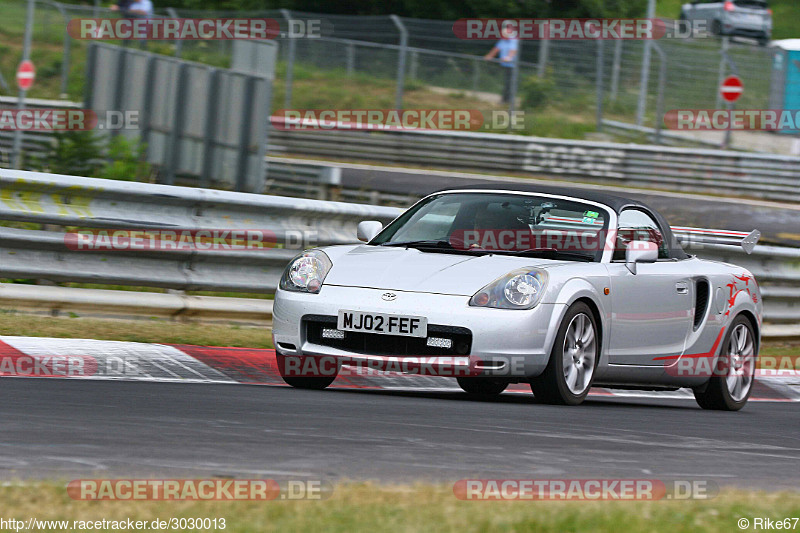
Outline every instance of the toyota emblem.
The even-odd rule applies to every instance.
[[[387,292],[387,293],[382,294],[381,298],[386,301],[393,301],[395,300],[397,296],[396,294],[391,292]]]

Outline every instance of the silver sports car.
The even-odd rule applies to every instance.
[[[280,371],[287,384],[302,388],[325,388],[344,368],[394,371],[455,377],[468,394],[499,395],[511,383],[529,383],[536,398],[542,402],[575,405],[583,401],[591,387],[662,390],[691,387],[701,408],[739,410],[751,394],[762,321],[762,304],[758,285],[750,271],[734,265],[704,260],[685,254],[662,215],[637,201],[584,190],[558,189],[523,185],[507,190],[493,184],[433,193],[418,202],[385,227],[373,220],[359,223],[357,237],[366,244],[331,246],[309,250],[294,258],[285,270],[275,297],[273,335]]]

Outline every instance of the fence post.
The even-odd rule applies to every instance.
[[[182,50],[182,45],[183,41],[177,37],[174,44],[175,48],[174,56],[180,58]],[[169,16],[176,19],[180,17],[176,10],[169,6],[166,10]]]
[[[623,39],[616,39],[613,59],[612,74],[610,92],[610,97],[611,101],[616,101],[618,93],[619,76],[620,76]]]
[[[721,60],[719,74],[719,79],[716,92],[717,92],[717,107],[721,107],[721,95],[719,89],[721,87],[725,73],[725,64],[727,64],[733,74],[738,76],[739,74],[736,63],[730,58],[728,52],[730,44],[729,37],[724,37],[721,49]],[[724,138],[721,147],[723,149],[729,149],[732,137],[732,132],[729,127],[725,132]],[[729,112],[734,108],[734,104],[730,102],[726,102],[726,107]]]
[[[63,56],[61,68],[60,98],[65,99],[67,98],[66,90],[70,66],[70,59],[71,37],[65,27],[64,34]],[[54,4],[64,20],[65,24],[69,24],[69,19],[62,4],[56,1]]]
[[[296,41],[291,37],[289,27],[286,33],[288,41],[288,49],[286,69],[285,94],[284,107],[288,110],[291,106],[293,78],[293,68],[295,60],[296,48]],[[291,12],[287,9],[282,9],[280,10],[282,17],[286,20],[287,25],[291,26]]]
[[[400,33],[400,37],[398,53],[397,83],[395,101],[395,109],[400,110],[403,108],[403,99],[405,72],[406,55],[408,44],[408,33],[400,18],[396,15],[390,15],[391,19]]]
[[[317,199],[322,200],[334,200],[335,190],[341,187],[341,167],[324,167],[319,171],[318,180],[319,185],[318,190]]]
[[[521,60],[521,56],[522,40],[519,38],[517,46],[517,52],[513,59],[511,86],[511,91],[509,101],[509,130],[513,123],[513,115],[515,110],[517,93],[518,92],[519,72]]]
[[[664,103],[666,76],[667,61],[666,54],[661,47],[657,43],[653,43],[653,47],[658,54],[660,62],[659,69],[659,84],[656,109],[656,113],[655,136],[654,140],[655,144],[661,144],[661,138],[662,126],[664,119]]]
[[[418,62],[418,53],[416,50],[412,50],[410,54],[410,62],[408,78],[413,80],[417,78]]]
[[[355,65],[355,46],[352,41],[348,41],[346,48],[346,73],[348,77],[352,77],[354,73]]]
[[[598,132],[602,131],[603,109],[604,85],[604,41],[601,39],[597,41],[596,66],[596,128]]]
[[[537,69],[537,76],[542,79],[546,74],[546,67],[548,62],[550,41],[549,38],[549,26],[547,26],[546,33],[539,43],[539,49]]]
[[[720,61],[719,65],[717,86],[715,87],[716,99],[715,107],[718,109],[723,105],[722,98],[719,90],[725,77],[727,61],[727,51],[729,47],[729,36],[723,36],[722,39],[720,53]]]
[[[652,40],[645,40],[644,45],[644,49],[642,61],[640,84],[640,91],[637,105],[636,124],[641,127],[646,109],[646,103],[648,91],[651,56]],[[652,20],[655,16],[655,0],[648,0],[647,18]]]
[[[32,38],[34,19],[35,0],[27,0],[26,25],[24,34],[22,60],[24,61],[29,59]],[[22,160],[22,129],[17,128],[15,131],[13,142],[12,159],[13,169],[20,169]],[[19,89],[17,107],[18,110],[23,110],[25,103],[26,90]]]

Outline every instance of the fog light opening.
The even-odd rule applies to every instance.
[[[341,340],[345,338],[345,332],[337,329],[327,328],[323,328],[321,333],[321,337],[327,339],[336,339]]]
[[[428,337],[426,343],[428,347],[432,347],[448,349],[452,348],[453,344],[453,340],[448,338]]]
[[[506,366],[506,361],[495,361],[489,360],[491,361],[477,361],[475,364],[475,368],[482,369],[489,369],[493,370],[502,369]]]

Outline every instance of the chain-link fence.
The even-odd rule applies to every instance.
[[[598,94],[603,94],[603,114],[609,118],[651,127],[662,121],[656,115],[659,94],[663,95],[663,112],[672,109],[703,109],[721,107],[718,86],[723,76],[734,72],[744,80],[745,92],[738,105],[743,108],[766,108],[769,102],[773,49],[736,41],[726,45],[719,38],[691,38],[654,41],[593,41],[521,41],[516,93],[516,109],[533,110],[545,106],[564,109],[565,113],[593,118]],[[161,6],[156,9],[157,16],[192,18],[274,18],[280,22],[283,36],[279,38],[278,90],[274,108],[297,106],[293,91],[299,79],[311,72],[357,78],[363,76],[393,84],[396,88],[393,100],[373,99],[365,94],[342,99],[341,107],[365,106],[402,107],[407,87],[440,88],[450,92],[465,92],[496,107],[504,82],[504,68],[497,62],[482,59],[494,42],[457,39],[451,21],[426,20],[388,16],[349,16],[272,10],[240,12],[177,10]],[[85,73],[85,43],[70,38],[65,31],[66,21],[76,17],[104,17],[117,16],[105,8],[58,3],[52,0],[37,0],[32,60],[37,64],[38,78],[51,79],[48,93],[82,99]],[[148,49],[224,68],[231,67],[231,40],[148,42]],[[0,21],[0,34],[12,39],[23,34],[25,0],[4,0],[4,16]],[[322,21],[323,36],[292,39],[285,35],[289,21]],[[20,51],[5,43],[0,58],[0,71],[11,86]],[[648,68],[643,68],[646,45],[656,48]],[[0,80],[0,90],[13,95],[14,88],[5,89]]]

